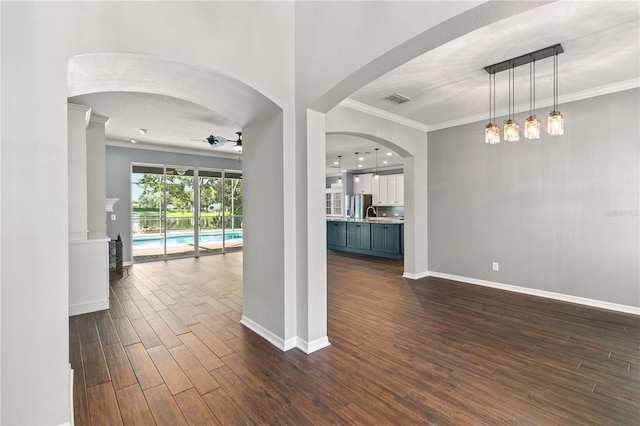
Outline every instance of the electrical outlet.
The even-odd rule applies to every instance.
[[[493,262],[492,265],[492,270],[495,271],[499,271],[499,263],[497,262]]]
[[[112,221],[116,220],[116,214],[114,213],[111,214],[111,219]]]

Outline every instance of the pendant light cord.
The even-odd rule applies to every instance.
[[[495,76],[495,72],[493,75],[493,120],[497,119],[496,118],[496,114],[495,110],[496,106],[496,97],[495,93],[496,87]]]

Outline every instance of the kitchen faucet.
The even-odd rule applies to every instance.
[[[377,212],[374,206],[370,206],[366,208],[365,219],[368,219],[369,217],[368,215],[369,209],[373,209],[373,212],[376,216],[377,218]]]

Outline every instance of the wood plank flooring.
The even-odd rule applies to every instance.
[[[70,318],[70,354],[74,377],[75,425],[99,425],[386,424],[512,424],[543,425],[594,424],[623,425],[640,424],[640,317],[433,278],[414,281],[401,279],[402,261],[366,258],[328,251],[328,323],[331,346],[309,355],[294,349],[284,354],[239,324],[242,300],[242,253],[132,265],[125,277],[112,281],[110,310]]]

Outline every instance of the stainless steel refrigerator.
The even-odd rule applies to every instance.
[[[372,205],[372,195],[368,194],[360,194],[356,195],[345,195],[345,218],[363,219],[365,217],[366,209]]]

